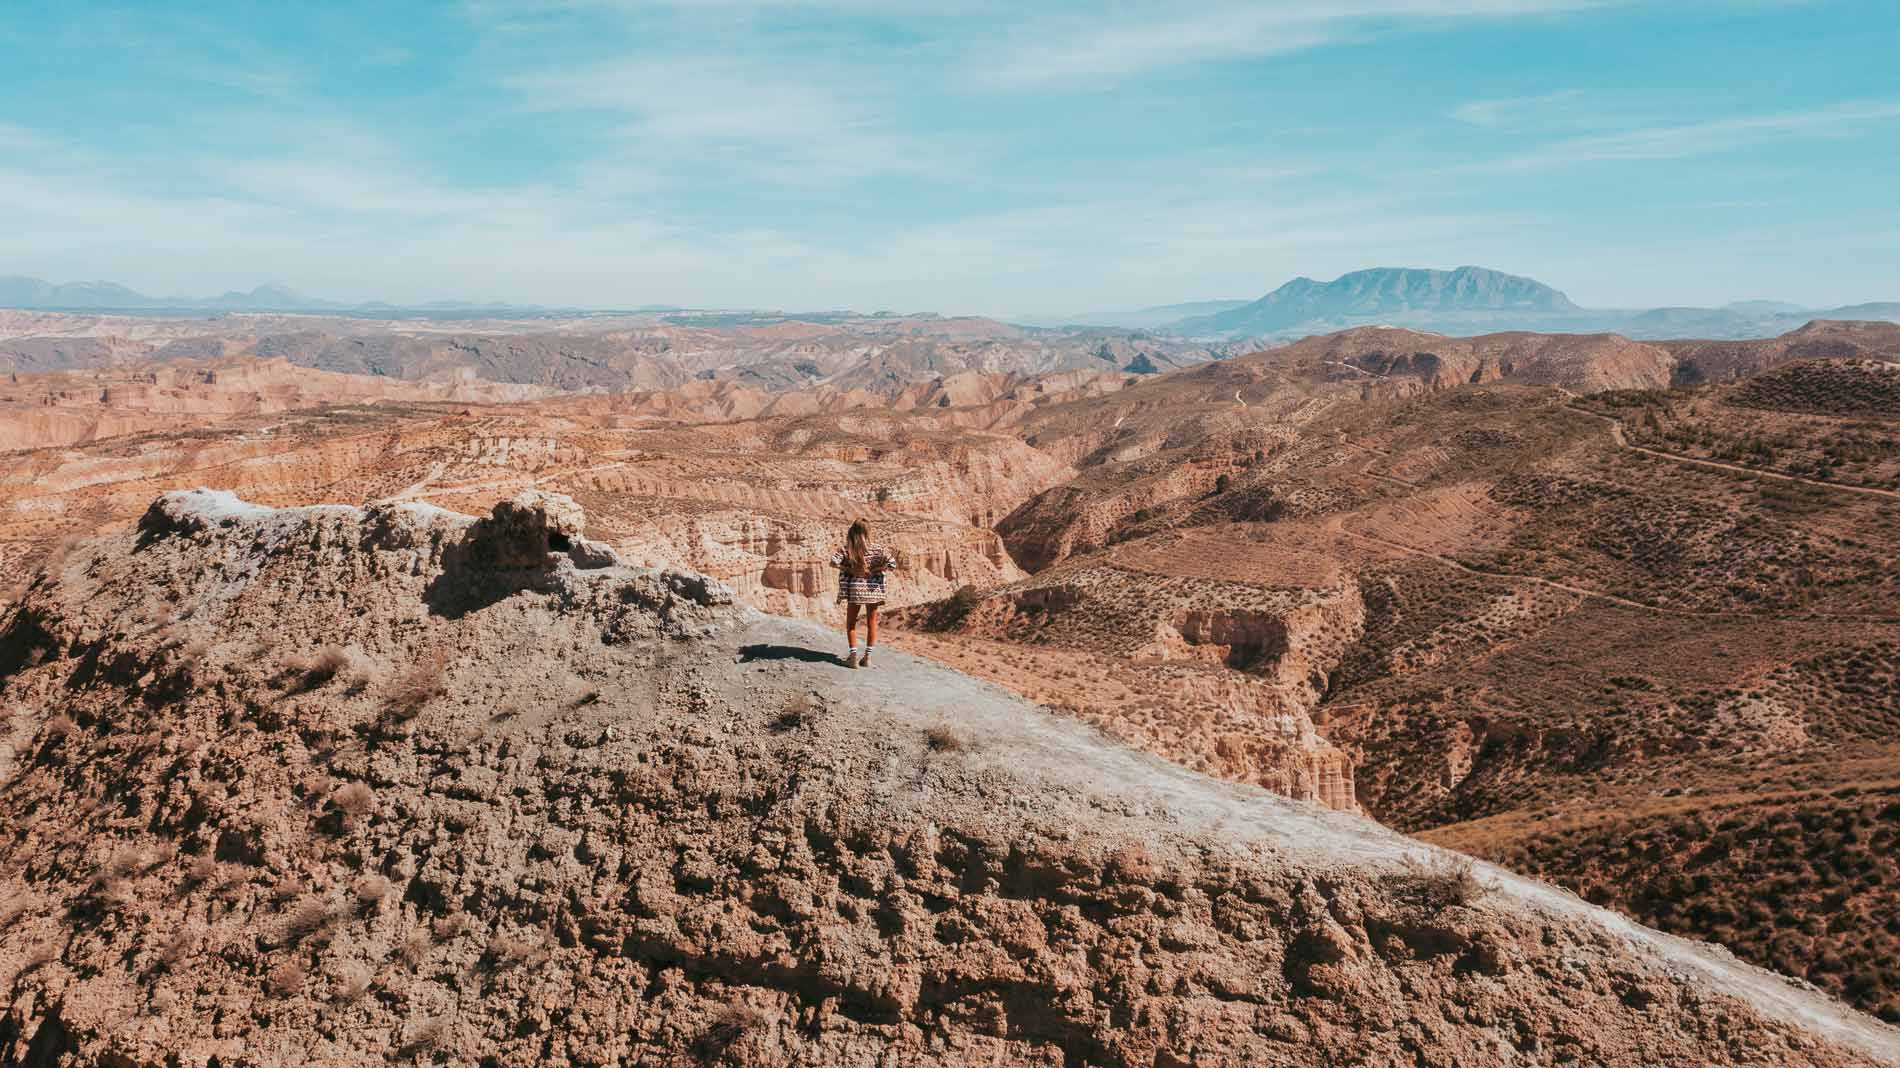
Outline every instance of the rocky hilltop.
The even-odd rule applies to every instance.
[[[560,497],[523,496],[479,519],[417,504],[264,509],[222,494],[182,492],[157,500],[135,529],[80,543],[42,573],[0,629],[8,746],[0,780],[8,921],[0,926],[0,1061],[84,1065],[357,1064],[394,1057],[451,1065],[569,1063],[1207,1065],[1451,1064],[1872,1065],[1900,1060],[1895,1034],[1810,991],[1497,870],[1469,870],[1366,821],[1210,779],[1123,749],[967,677],[896,654],[868,672],[837,671],[814,628],[746,613],[704,576],[628,568],[576,533],[586,519]]]

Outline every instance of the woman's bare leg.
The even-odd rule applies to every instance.
[[[855,635],[860,605],[853,603],[847,603],[846,612],[845,630],[847,637],[848,648],[853,655],[856,651],[856,639]]]
[[[879,605],[866,605],[865,610],[867,638],[866,645],[867,650],[877,644],[878,636]]]

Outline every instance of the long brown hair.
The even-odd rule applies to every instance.
[[[864,519],[857,519],[851,525],[847,534],[845,554],[847,570],[853,576],[862,577],[868,573],[867,560],[869,552],[869,534],[868,525]]]

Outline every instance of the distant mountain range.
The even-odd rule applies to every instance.
[[[1614,332],[1641,339],[1696,338],[1732,339],[1776,336],[1813,319],[1863,319],[1900,321],[1900,301],[1821,308],[1764,300],[1743,301],[1716,308],[1674,307],[1634,310],[1581,308],[1557,289],[1533,279],[1468,265],[1450,271],[1412,268],[1375,268],[1348,273],[1328,283],[1298,277],[1256,301],[1148,327],[1190,337],[1283,339],[1328,333],[1363,325],[1393,325],[1457,336],[1469,336],[1508,330],[1572,333]]]
[[[1137,330],[1150,330],[1171,325],[1184,320],[1208,317],[1247,305],[1250,301],[1239,299],[1227,299],[1168,304],[1134,309],[1100,311],[1061,316],[1045,316],[1020,320],[1026,325],[1057,327],[1068,325],[1082,325]]]
[[[1592,309],[1580,307],[1559,290],[1533,279],[1473,265],[1449,270],[1382,267],[1351,272],[1329,282],[1297,277],[1257,300],[1209,300],[1023,321],[1025,325],[1146,332],[1199,340],[1288,340],[1368,325],[1391,325],[1461,337],[1518,329],[1550,333],[1619,333],[1635,339],[1747,339],[1777,336],[1814,319],[1900,321],[1900,301],[1814,308],[1775,300],[1747,300],[1716,307],[1664,307],[1645,309]],[[152,297],[113,282],[50,283],[30,276],[0,276],[0,307],[50,311],[315,313],[372,318],[536,318],[585,314],[605,310],[444,300],[404,306],[382,302],[349,303],[310,297],[274,284],[202,298]],[[853,312],[798,313],[691,309],[650,305],[621,311],[661,314],[667,321],[705,327],[788,319],[820,323],[864,318]]]
[[[455,301],[441,301],[412,305],[395,305],[382,302],[350,303],[310,297],[281,286],[263,284],[248,291],[229,291],[213,298],[153,297],[109,281],[54,283],[26,276],[0,276],[0,307],[56,311],[206,311],[372,313],[426,312],[452,315],[458,313],[505,313],[518,316],[544,314],[551,310],[537,306]]]

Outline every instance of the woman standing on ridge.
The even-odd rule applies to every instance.
[[[885,599],[885,571],[899,565],[895,554],[870,543],[868,523],[858,518],[849,528],[844,549],[832,556],[832,565],[840,570],[838,602],[846,605],[847,667],[856,668],[869,665],[878,634],[878,609]],[[866,644],[861,655],[858,650],[855,632],[860,609],[866,617]]]

